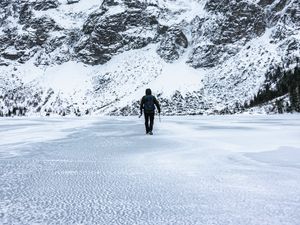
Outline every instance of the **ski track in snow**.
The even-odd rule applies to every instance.
[[[266,116],[245,116],[184,117],[163,117],[161,123],[156,119],[154,136],[144,136],[143,121],[135,118],[102,117],[90,119],[17,119],[1,120],[0,161],[0,224],[28,225],[33,224],[101,224],[105,225],[116,224],[138,224],[165,224],[241,225],[296,225],[300,224],[300,119],[300,115]],[[9,132],[16,131],[15,144],[10,142],[8,151],[4,131]],[[27,135],[26,143],[20,146],[19,142]],[[40,130],[46,138],[42,141],[39,135]],[[11,154],[12,148],[16,154]]]

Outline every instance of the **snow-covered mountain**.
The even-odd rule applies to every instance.
[[[232,112],[252,99],[266,82],[266,75],[279,67],[289,71],[296,67],[300,57],[300,0],[114,0],[0,0],[0,115],[40,114],[47,115],[54,113],[62,115],[109,114],[125,115],[138,113],[138,103],[146,88],[150,87],[161,102],[164,114],[202,114]]]

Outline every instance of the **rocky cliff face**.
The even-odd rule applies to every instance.
[[[1,0],[0,5],[0,79],[0,115],[29,114],[37,114],[48,115],[54,113],[63,115],[72,114],[81,115],[93,113],[110,114],[136,114],[138,110],[138,101],[146,88],[150,86],[161,101],[166,114],[188,114],[219,113],[225,110],[233,111],[239,106],[250,100],[258,91],[265,81],[265,74],[278,66],[288,69],[295,67],[300,58],[300,4],[298,0],[237,0],[233,1],[225,0],[105,0],[77,1],[55,0]]]

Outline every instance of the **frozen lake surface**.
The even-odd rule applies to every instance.
[[[134,117],[124,118],[109,117],[72,119],[44,118],[0,119],[0,224],[19,225],[43,224],[64,225],[141,225],[145,224],[158,225],[178,224],[186,225],[300,225],[300,115],[299,115],[252,116],[170,117],[163,117],[161,123],[156,120],[154,137],[144,135],[143,121]]]

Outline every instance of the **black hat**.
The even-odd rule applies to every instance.
[[[148,95],[151,95],[152,93],[151,89],[149,88],[147,88],[145,92],[147,96]]]

